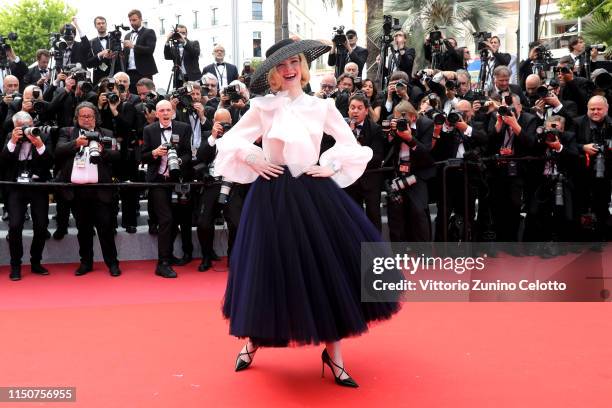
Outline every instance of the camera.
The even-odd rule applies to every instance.
[[[434,109],[431,109],[431,110],[427,112],[427,116],[431,118],[433,121],[435,125],[443,125],[446,121],[446,115],[442,112],[438,110]]]
[[[441,31],[433,31],[429,33],[429,37],[430,43],[431,44],[435,46],[440,46],[442,43],[442,35]]]
[[[451,91],[457,89],[457,82],[453,80],[447,80],[445,83],[445,85],[446,89]]]
[[[612,75],[608,72],[603,69],[597,69],[592,74],[592,80],[596,88],[606,90],[612,87]]]
[[[85,137],[88,141],[90,160],[90,164],[98,164],[102,161],[100,149],[100,144],[106,149],[111,149],[113,141],[111,137],[107,136],[102,136],[99,132],[95,131],[84,131],[82,130],[80,134]]]
[[[401,203],[403,200],[401,193],[402,191],[415,184],[418,181],[414,175],[403,175],[390,180],[385,182],[385,190],[387,194],[388,199],[396,203]]]
[[[59,31],[62,32],[63,30],[63,34],[62,38],[67,42],[69,42],[74,41],[75,35],[75,28],[70,24],[65,24],[61,30]]]
[[[553,57],[552,53],[549,48],[545,45],[544,44],[540,44],[535,48],[536,54],[536,58],[535,63],[538,64],[545,65],[549,65],[552,63]]]
[[[224,205],[228,203],[230,196],[234,183],[224,178],[222,178],[220,191],[217,202]]]
[[[409,122],[408,121],[406,118],[400,118],[396,120],[396,130],[400,132],[407,131]]]
[[[424,84],[431,80],[433,78],[427,74],[425,70],[419,70],[415,75],[415,76],[420,82]]]
[[[37,114],[41,114],[45,112],[47,108],[48,104],[48,102],[40,100],[36,100],[35,102],[34,100],[32,107],[35,113],[36,112]]]
[[[180,32],[178,32],[178,23],[174,28],[170,40],[174,46],[178,46],[178,45],[182,40],[183,38]]]
[[[174,143],[165,143],[161,145],[167,149],[167,166],[170,177],[177,180],[180,175],[180,167],[181,161],[179,160],[177,152]]]
[[[561,132],[560,130],[556,128],[556,124],[552,124],[553,128],[551,129],[547,129],[543,126],[538,126],[536,129],[536,135],[538,139],[538,142],[543,144],[549,142],[547,143],[552,143],[556,141],[556,140],[560,140]]]
[[[591,49],[595,49],[599,52],[603,52],[606,50],[606,46],[603,44],[592,44],[586,47],[586,49],[587,53],[589,53],[593,50]]]
[[[188,82],[183,87],[177,88],[171,93],[171,98],[177,98],[178,100],[177,109],[184,109],[188,111],[193,111],[193,99],[190,94],[193,90],[192,84]]]
[[[343,47],[347,40],[344,30],[345,27],[342,25],[338,27],[333,27],[332,34],[332,41],[336,46],[337,47]]]
[[[119,103],[120,98],[118,97],[120,96],[113,92],[108,92],[104,94],[107,97],[108,103],[113,105]]]
[[[109,32],[109,37],[108,48],[111,52],[120,53],[122,50],[122,35],[121,30],[129,32],[130,28],[121,24],[122,25],[115,25],[115,30]]]
[[[395,84],[395,88],[406,88],[407,86],[407,84],[402,80],[398,80]]]
[[[85,95],[93,91],[93,84],[88,80],[85,80],[77,82],[77,86],[81,91]]]
[[[221,123],[223,130],[223,134],[225,134],[227,132],[232,128],[232,124],[231,123],[227,123],[223,122]]]
[[[361,90],[362,88],[362,78],[360,77],[355,77],[354,79],[354,83],[355,89]]]
[[[573,71],[568,67],[567,66],[559,67],[558,66],[553,68],[553,72],[556,74],[563,74],[563,75],[571,73]]]
[[[9,65],[8,59],[7,52],[11,50],[11,46],[6,42],[7,40],[12,41],[16,41],[18,37],[16,33],[10,31],[6,37],[0,34],[0,69],[6,69]]]
[[[23,126],[21,127],[23,134],[23,136],[17,141],[20,142],[29,142],[29,140],[27,136],[33,136],[31,137],[41,136],[42,132],[42,131],[39,127],[35,127]]]
[[[390,15],[383,15],[383,40],[386,44],[390,44],[393,40],[391,34],[392,31],[399,31],[403,27],[399,23],[399,19],[394,18]]]
[[[547,86],[543,85],[540,85],[536,90],[536,96],[541,99],[546,97],[549,96],[549,91]]]
[[[594,147],[598,150],[595,156],[595,166],[594,164],[596,178],[604,178],[606,169],[605,159],[607,150],[612,150],[612,139],[606,139],[607,128],[605,127],[595,129],[591,129],[591,137],[594,143]]]
[[[222,95],[230,97],[228,98],[233,102],[241,100],[242,96],[240,92],[240,85],[236,84],[234,85],[229,85],[222,90]]]
[[[391,131],[391,121],[389,120],[382,120],[381,125],[383,131],[387,133]]]
[[[51,33],[50,36],[50,44],[52,48],[56,51],[61,51],[61,52],[65,51],[67,47],[67,43],[60,33]],[[56,53],[55,58],[57,58]]]
[[[485,41],[489,40],[492,36],[493,35],[489,32],[474,32],[473,35],[476,45],[476,49],[479,51],[488,50],[488,48],[486,44],[485,45]]]
[[[499,106],[498,110],[498,114],[502,116],[513,116],[514,108],[512,107],[501,105],[503,106]]]

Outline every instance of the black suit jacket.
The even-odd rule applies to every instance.
[[[186,72],[187,80],[192,81],[196,81],[200,79],[202,75],[199,66],[200,46],[198,41],[193,41],[187,40],[184,46],[182,60],[184,64]],[[177,50],[168,43],[166,43],[164,47],[164,59],[173,61],[176,58],[180,60],[180,55],[176,56]]]
[[[154,30],[143,27],[141,27],[139,31],[138,37],[134,46],[134,58],[137,71],[144,76],[152,76],[158,72],[156,64],[153,55],[156,44],[156,35]],[[124,60],[126,72],[128,70],[128,66],[130,50],[126,48],[124,51]],[[124,40],[130,40],[133,33],[131,31],[125,35]]]
[[[89,41],[87,37],[83,35],[80,42],[76,41],[73,43],[68,63],[73,64],[80,63],[84,69],[87,67],[87,61],[91,53],[91,46]]]
[[[107,37],[106,47],[102,47],[101,40],[97,37],[90,41],[91,47],[91,52],[87,59],[87,68],[93,68],[93,75],[92,80],[93,84],[98,84],[101,79],[109,76],[112,64],[112,60],[107,58],[100,59],[97,54],[105,49],[109,48],[109,40]],[[115,72],[117,72],[121,69],[120,66],[119,61],[116,61]],[[105,66],[105,69],[101,69],[100,65]]]
[[[144,128],[143,133],[144,144],[142,150],[142,163],[147,164],[146,182],[152,182],[161,181],[158,173],[161,162],[161,157],[153,158],[152,151],[161,145],[162,141],[162,132],[159,122],[154,122]],[[191,139],[192,131],[190,126],[185,123],[174,120],[172,120],[172,134],[179,134],[179,140],[177,148],[177,154],[181,160],[181,169],[185,169],[189,167],[191,160]]]
[[[357,45],[349,55],[348,53],[348,59],[342,63],[340,65],[336,71],[336,76],[338,76],[344,72],[344,67],[347,62],[355,62],[358,66],[358,74],[361,78],[363,68],[367,60],[368,54],[368,49],[358,46]],[[337,54],[332,54],[330,53],[328,57],[328,66],[336,66],[337,60]]]
[[[57,146],[56,145],[55,157],[59,172],[56,177],[57,181],[70,183],[73,165],[73,161],[79,149],[76,145],[76,140],[79,136],[79,127],[65,127],[60,130]],[[103,149],[102,154],[102,162],[98,164],[98,183],[110,183],[112,180],[112,168],[111,163],[119,160],[121,153],[117,150]],[[92,194],[96,194],[97,198],[101,201],[109,204],[112,200],[114,190],[106,188],[92,189]],[[66,200],[72,200],[74,197],[74,190],[70,188],[61,189],[61,193]],[[97,128],[95,129],[104,136],[114,137],[112,133],[109,129]]]
[[[218,89],[222,89],[220,88],[227,85],[238,78],[238,70],[236,66],[230,63],[225,62],[226,76],[228,82],[221,84],[219,74],[216,69],[216,63],[210,64],[204,67],[202,74],[210,73],[216,76],[219,82],[219,86]]]
[[[29,69],[22,79],[24,80],[20,82],[21,85],[20,88],[22,92],[24,88],[29,85],[36,85],[41,76],[40,70],[38,66]]]
[[[517,157],[528,156],[533,154],[536,141],[536,130],[538,123],[538,119],[536,116],[523,111],[517,122],[521,127],[521,133],[514,136],[513,147],[514,153],[513,155]],[[503,145],[506,133],[507,125],[503,123],[499,133],[495,131],[495,126],[497,119],[497,115],[491,115],[491,120],[489,124],[489,154],[494,155],[500,153],[500,149]]]
[[[42,137],[45,146],[45,150],[41,156],[34,146],[31,147],[31,159],[28,167],[32,175],[38,176],[37,182],[45,182],[51,180],[51,175],[50,170],[53,164],[53,149],[50,137]],[[7,142],[0,154],[0,158],[4,167],[3,178],[8,181],[16,181],[19,174],[19,169],[18,164],[20,151],[23,145],[21,142],[17,144],[14,151],[10,152],[7,145],[12,138],[8,137]]]
[[[433,157],[431,156],[432,142],[434,123],[432,119],[422,116],[417,119],[416,126],[416,130],[412,129],[413,139],[415,143],[413,147],[410,151],[410,158],[411,172],[417,177],[423,180],[428,180],[435,176],[435,170]],[[398,137],[394,137],[390,143],[390,147],[395,150],[391,153],[391,164],[397,169],[399,162],[399,158],[400,146],[407,143]]]

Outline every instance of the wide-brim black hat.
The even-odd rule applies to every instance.
[[[331,46],[327,45],[322,42],[314,40],[305,40],[295,41],[290,39],[286,39],[278,42],[271,47],[266,52],[266,58],[256,70],[251,79],[250,88],[250,93],[262,95],[269,86],[267,78],[270,70],[283,61],[293,56],[303,53],[309,63],[331,50]]]

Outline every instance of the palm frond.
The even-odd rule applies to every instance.
[[[590,43],[605,43],[608,45],[612,45],[612,21],[601,16],[594,16],[592,20],[585,25],[582,33],[586,41]]]

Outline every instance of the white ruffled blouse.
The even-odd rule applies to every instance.
[[[220,175],[233,182],[248,183],[255,181],[258,175],[245,161],[248,155],[255,155],[260,159],[265,159],[271,163],[288,167],[293,177],[298,177],[318,161],[321,166],[332,167],[336,172],[331,178],[341,187],[347,187],[356,181],[363,173],[373,154],[372,150],[358,143],[350,128],[336,108],[332,99],[323,99],[303,94],[292,100],[285,91],[277,94],[254,98],[250,102],[250,109],[223,137],[216,140],[217,154],[214,166],[216,175]],[[336,141],[335,145],[320,155],[320,149],[323,132],[331,135]],[[262,148],[252,144],[262,136]]]

